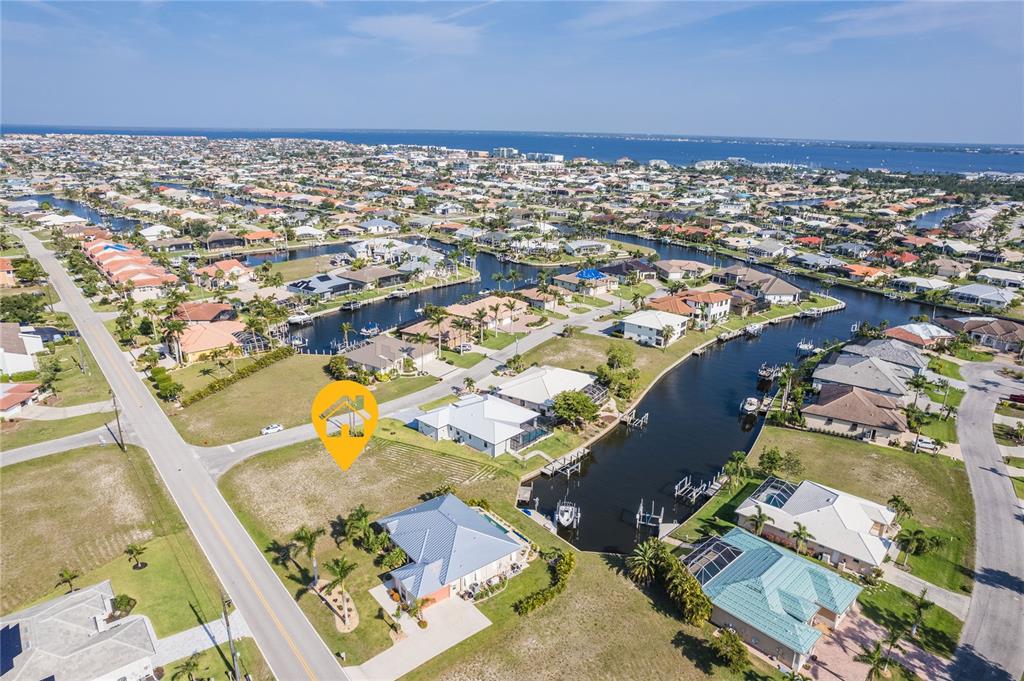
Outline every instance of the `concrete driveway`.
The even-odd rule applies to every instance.
[[[860,613],[859,606],[855,606],[832,634],[823,636],[814,650],[818,660],[811,663],[810,675],[814,680],[833,681],[861,681],[866,677],[868,666],[853,659],[867,648],[871,648],[886,635],[884,628],[868,619]],[[952,680],[950,661],[923,650],[912,644],[904,642],[901,646],[903,651],[893,651],[893,657],[915,673],[920,679],[937,680]]]
[[[428,607],[423,613],[430,626],[421,630],[412,618],[404,613],[399,621],[405,638],[362,665],[344,668],[352,681],[392,681],[408,673],[432,658],[489,626],[492,622],[471,603],[458,598],[450,598]],[[384,585],[380,585],[371,590],[371,595],[390,612],[394,605],[388,597]]]

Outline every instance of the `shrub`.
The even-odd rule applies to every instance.
[[[576,565],[575,553],[558,551],[551,563],[552,575],[552,582],[550,586],[527,595],[513,605],[513,609],[520,615],[525,615],[548,603],[565,590],[570,576]]]
[[[284,346],[271,351],[261,356],[251,364],[241,368],[231,375],[216,379],[197,391],[189,395],[181,400],[181,407],[187,407],[228,387],[236,382],[268,367],[277,362],[294,354],[295,350],[289,346]]]

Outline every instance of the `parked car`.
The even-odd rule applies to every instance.
[[[283,431],[284,429],[283,424],[271,424],[261,429],[260,434],[263,435],[267,435]]]
[[[472,347],[470,343],[463,343],[457,346],[457,350],[460,354],[471,351]]]
[[[919,436],[916,443],[918,451],[924,451],[933,453],[938,451],[938,447],[935,441],[931,438],[924,436]]]
[[[1008,396],[1008,401],[1019,404],[1024,404],[1024,394],[1012,394]]]

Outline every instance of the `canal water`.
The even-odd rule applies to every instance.
[[[757,338],[740,338],[710,347],[701,357],[691,357],[666,374],[638,404],[638,414],[649,413],[649,425],[643,430],[628,431],[621,425],[594,445],[579,475],[537,479],[533,487],[536,509],[551,516],[560,500],[567,498],[580,506],[582,522],[567,538],[583,550],[628,552],[638,538],[634,517],[641,502],[657,513],[664,509],[664,522],[683,521],[693,510],[673,502],[673,485],[686,476],[709,477],[721,468],[732,451],[749,449],[761,426],[760,418],[740,419],[738,407],[745,397],[757,394],[757,369],[764,361],[772,365],[796,361],[796,344],[805,338],[821,345],[828,339],[847,339],[852,325],[862,321],[904,323],[913,315],[931,312],[931,307],[837,286],[829,292],[847,302],[846,309],[814,319],[793,319],[768,327]],[[519,272],[518,287],[537,276],[539,268],[502,262],[490,254],[480,253],[475,261],[482,280],[414,293],[407,299],[381,301],[352,312],[337,311],[317,318],[314,324],[294,332],[306,339],[311,350],[330,352],[333,342],[341,339],[340,323],[348,320],[356,331],[374,323],[385,329],[418,318],[417,310],[429,304],[450,305],[483,289],[498,288],[491,278],[494,273]],[[655,248],[662,259],[691,259],[726,266],[737,261],[687,247],[616,233],[616,240]],[[340,243],[248,256],[247,264],[314,257],[328,258],[342,249]],[[106,217],[79,203],[40,194],[33,197],[98,222]],[[819,281],[797,275],[775,273],[806,290],[819,290]],[[432,248],[451,249],[448,245],[430,241]],[[550,269],[552,275],[566,270]],[[508,290],[510,282],[500,284]]]

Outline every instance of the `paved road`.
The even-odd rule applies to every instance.
[[[282,681],[348,679],[346,675],[224,500],[193,448],[184,442],[89,305],[51,252],[44,248],[34,236],[18,230],[30,254],[42,264],[113,390],[122,408],[122,418],[131,425],[136,439],[149,453],[158,471],[218,577],[249,625],[255,640],[276,677]]]
[[[20,462],[87,446],[102,444],[110,444],[116,442],[115,434],[116,428],[112,423],[85,432],[18,448],[0,452],[0,467]],[[127,436],[125,440],[132,441]]]
[[[992,679],[1018,681],[1024,673],[1024,503],[1016,497],[991,430],[995,406],[999,396],[1021,391],[1021,383],[996,376],[993,363],[974,363],[960,367],[969,387],[959,409],[957,430],[975,503],[977,544],[975,562],[976,580],[969,610],[954,663],[953,678],[968,680]]]

